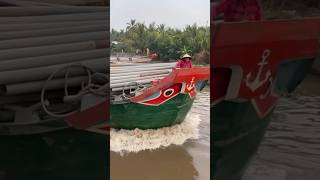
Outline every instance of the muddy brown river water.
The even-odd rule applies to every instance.
[[[320,180],[320,83],[320,76],[310,75],[308,77],[298,89],[296,93],[289,97],[282,98],[278,104],[273,115],[271,122],[264,138],[256,155],[253,159],[247,170],[243,179],[246,180]]]

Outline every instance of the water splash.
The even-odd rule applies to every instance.
[[[178,145],[182,145],[186,140],[191,139],[199,139],[199,131],[198,127],[201,120],[198,114],[195,114],[190,112],[182,123],[174,126],[157,129],[142,130],[138,129],[130,130],[120,130],[110,129],[110,147],[111,151],[123,153],[126,152],[138,152],[144,150],[152,150],[163,147],[166,147],[173,144]]]

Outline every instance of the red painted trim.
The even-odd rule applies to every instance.
[[[212,24],[211,30],[212,34],[211,43],[211,66],[214,72],[221,68],[229,68],[232,66],[239,66],[243,70],[239,92],[236,98],[241,99],[251,100],[258,110],[260,115],[263,116],[274,106],[278,98],[271,93],[272,85],[275,79],[278,65],[283,62],[290,60],[296,60],[316,57],[319,53],[320,47],[319,41],[320,37],[320,18],[310,18],[306,19],[283,20],[271,21],[265,21],[243,22]],[[212,94],[222,96],[219,88],[225,89],[225,82],[217,84],[211,83],[213,91],[218,91]],[[262,82],[268,76],[268,80],[255,88],[249,87],[255,82]],[[216,79],[228,79],[228,75],[218,74]],[[263,53],[269,51],[270,53],[266,58],[263,58]],[[264,64],[263,69],[259,72],[259,65]],[[263,59],[267,60],[263,64]],[[211,102],[215,101],[212,97]]]
[[[109,114],[108,116],[109,110],[109,103],[106,98],[106,100],[101,103],[94,106],[81,112],[75,113],[65,118],[65,120],[69,125],[69,126],[73,127],[77,129],[85,129],[94,125],[96,125],[100,123],[106,123],[109,119]]]
[[[210,74],[212,74],[211,81],[210,80],[211,87],[210,96],[211,102],[221,101],[222,97],[224,97],[226,94],[231,76],[231,69],[227,68],[217,68]]]
[[[140,95],[132,98],[131,99],[132,102],[139,102],[159,91],[167,88],[174,84],[182,83],[185,82],[189,82],[194,76],[195,80],[195,81],[202,80],[208,80],[210,76],[210,69],[209,65],[204,67],[198,67],[188,68],[176,69],[174,68],[172,72],[166,77],[160,80],[158,84],[148,89],[147,91]]]
[[[267,48],[271,50],[273,54],[270,60],[271,64],[277,64],[281,61],[302,57],[315,56],[319,49],[320,23],[320,19],[306,19],[302,20],[274,21],[249,22],[241,23],[227,23],[214,25],[214,37],[211,48],[212,52],[211,55],[212,67],[217,67],[228,66],[231,64],[235,65],[252,66],[256,65],[256,60],[260,58],[263,50]]]
[[[173,98],[178,95],[181,91],[181,84],[175,84],[166,89],[160,90],[159,96],[156,97],[152,99],[146,100],[140,101],[142,102],[137,102],[137,103],[146,105],[157,106],[162,104]],[[172,89],[172,93],[173,92],[170,96],[166,97],[165,94],[166,90],[169,90],[167,89]]]

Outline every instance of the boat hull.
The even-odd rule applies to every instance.
[[[193,99],[187,94],[178,94],[178,95],[162,104],[155,106],[146,105],[137,103],[129,102],[130,103],[112,104],[110,107],[111,118],[110,121],[110,127],[120,129],[133,129],[137,128],[142,129],[153,129],[170,126],[181,123],[185,118],[193,103]]]
[[[212,132],[213,142],[213,169],[214,179],[221,179],[236,180],[241,179],[242,175],[254,154],[255,154],[263,138],[271,119],[274,107],[274,105],[262,118],[258,113],[257,109],[252,102],[248,100],[240,102],[223,100],[211,107],[211,120],[213,123]],[[294,60],[286,62],[280,65],[277,70],[277,74],[274,86],[273,91],[281,95],[293,92],[305,77],[310,69],[313,59],[305,59],[307,60],[294,61]]]
[[[272,110],[268,115],[262,119],[259,118],[254,108],[250,102],[240,103],[223,101],[211,109],[211,117],[214,122],[212,133],[213,141],[213,169],[214,179],[221,179],[236,180],[240,179],[253,154],[257,151],[260,143],[263,138],[271,118]]]
[[[209,78],[210,74],[210,66],[198,66],[200,67],[186,68],[174,68],[172,72],[167,76],[161,79],[150,87],[136,94],[135,96],[128,98],[123,94],[116,97],[117,101],[111,102],[110,109],[110,121],[109,123],[111,128],[120,129],[154,129],[172,126],[180,123],[184,120],[192,105],[198,91],[201,91]]]

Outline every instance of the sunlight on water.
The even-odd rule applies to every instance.
[[[199,131],[198,127],[201,120],[198,114],[193,114],[195,113],[190,112],[182,123],[171,127],[167,127],[159,129],[139,130],[141,129],[129,130],[119,130],[111,129],[110,134],[110,147],[111,151],[118,152],[138,152],[144,150],[153,150],[158,148],[165,147],[169,146],[173,144],[178,145],[182,145],[186,140],[191,139],[199,139]]]

